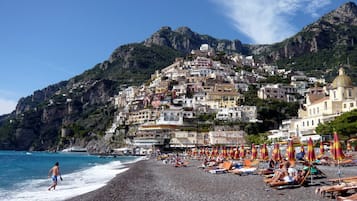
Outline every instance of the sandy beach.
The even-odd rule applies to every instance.
[[[104,187],[92,192],[70,199],[68,201],[112,201],[116,200],[129,201],[180,201],[184,200],[188,201],[192,200],[218,201],[216,200],[227,201],[259,201],[263,200],[272,201],[280,200],[289,201],[298,201],[302,200],[309,201],[334,200],[330,198],[325,198],[315,194],[316,186],[301,187],[293,189],[276,190],[266,185],[263,181],[263,177],[258,175],[252,175],[240,176],[229,173],[223,174],[214,174],[208,173],[198,168],[200,161],[190,161],[189,167],[176,168],[168,164],[164,164],[160,161],[151,159],[142,161],[129,165],[130,169],[127,171],[118,175]],[[327,175],[327,179],[315,180],[323,185],[328,184],[326,180],[333,178],[338,178],[337,171],[337,167],[325,166],[317,166]],[[357,175],[356,167],[342,167],[343,177],[353,176]]]

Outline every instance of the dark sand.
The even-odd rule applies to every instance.
[[[70,199],[68,201],[112,201],[116,200],[121,201],[216,201],[260,201],[264,200],[271,201],[281,200],[288,201],[298,201],[303,200],[307,201],[334,200],[330,198],[324,198],[314,193],[316,186],[301,187],[293,189],[276,190],[265,185],[262,176],[254,175],[240,176],[228,173],[226,174],[213,174],[205,172],[201,169],[197,168],[200,163],[199,161],[191,161],[189,166],[184,168],[176,168],[171,165],[164,164],[160,161],[152,159],[142,161],[129,165],[130,169],[127,171],[118,175],[104,187],[92,192]],[[337,167],[323,166],[317,166],[330,178],[337,178]],[[351,176],[357,176],[357,167],[345,167],[341,169],[344,177]],[[323,184],[327,184],[325,179],[313,180]]]

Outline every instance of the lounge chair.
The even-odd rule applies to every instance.
[[[346,197],[339,196],[337,197],[337,201],[356,201],[357,199],[357,193],[355,193],[351,195]]]
[[[269,185],[272,187],[278,190],[286,189],[297,188],[298,188],[305,185],[306,180],[309,176],[310,175],[310,171],[308,170],[298,181],[290,182],[283,182],[285,181],[277,182],[276,183]]]
[[[254,160],[252,161],[248,159],[245,159],[243,163],[243,167],[231,170],[230,173],[233,173],[242,176],[242,175],[257,174],[258,167],[260,162],[259,160]]]
[[[222,163],[218,166],[219,167],[214,169],[208,170],[209,173],[218,174],[225,173],[229,171],[232,167],[233,163],[232,161],[226,161]]]
[[[357,183],[357,176],[352,176],[354,177],[348,177],[338,178],[330,179],[327,181],[334,183],[345,182],[349,182],[356,181]]]
[[[344,195],[349,191],[354,191],[354,193],[357,189],[357,185],[355,186],[349,186],[338,188],[333,188],[328,190],[324,190],[324,191],[320,193],[324,196],[322,197],[327,197],[328,195],[332,198],[334,198],[340,195]]]

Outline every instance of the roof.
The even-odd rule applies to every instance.
[[[334,88],[343,87],[352,87],[353,85],[351,78],[349,76],[345,74],[345,72],[343,68],[340,68],[339,70],[339,74],[334,80],[332,84],[333,89]]]

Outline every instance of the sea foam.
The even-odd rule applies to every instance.
[[[64,200],[73,197],[92,191],[104,186],[109,181],[117,175],[128,170],[120,161],[114,161],[109,163],[97,165],[92,167],[68,174],[62,175],[63,181],[59,181],[56,190],[48,191],[47,189],[52,184],[50,178],[46,179],[37,179],[25,181],[23,183],[16,186],[17,190],[8,191],[4,191],[0,190],[0,199],[4,201],[53,201]],[[136,159],[135,161],[142,160],[140,159]]]

